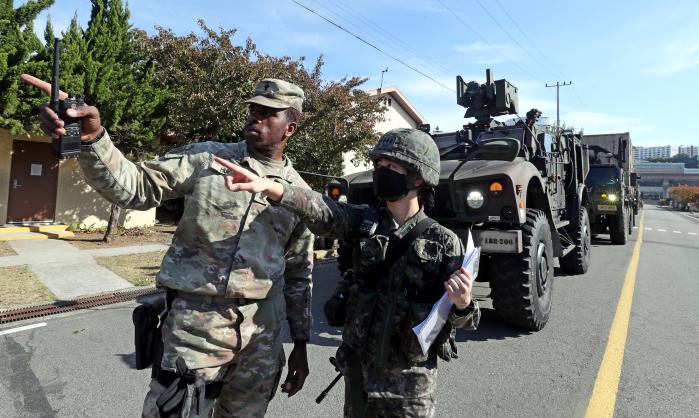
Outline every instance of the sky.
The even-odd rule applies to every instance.
[[[557,0],[305,0],[229,1],[131,0],[129,4],[133,26],[154,33],[156,26],[167,27],[182,35],[199,31],[196,19],[203,19],[209,26],[238,30],[232,41],[241,45],[249,36],[263,53],[307,58],[310,67],[321,53],[324,59],[323,78],[329,81],[348,76],[366,77],[365,89],[379,88],[383,71],[383,86],[397,86],[432,126],[446,132],[459,129],[469,121],[463,118],[465,109],[456,104],[455,76],[484,83],[486,67],[492,69],[495,79],[505,78],[519,88],[519,115],[534,107],[555,124],[556,116],[556,87],[545,87],[560,82],[573,83],[560,89],[560,123],[583,130],[587,134],[630,132],[634,146],[672,145],[699,145],[697,129],[690,127],[697,119],[699,84],[699,2],[693,0],[666,2],[646,0],[590,1]],[[56,31],[64,30],[75,13],[84,28],[90,16],[89,0],[56,0],[53,6],[35,21],[36,32],[42,33],[48,14]],[[350,35],[317,15],[321,15],[348,30]],[[318,13],[312,13],[297,2]]]

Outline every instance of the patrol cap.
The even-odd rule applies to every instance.
[[[299,86],[283,80],[268,78],[259,82],[256,87],[252,97],[244,102],[247,103],[253,103],[270,108],[279,109],[293,108],[302,113],[302,104],[305,96],[303,91]]]
[[[437,186],[439,182],[440,164],[440,157],[438,148],[430,135],[422,131],[416,129],[402,128],[398,128],[386,132],[372,150],[369,155],[372,161],[376,162],[380,158],[385,158],[402,162],[421,176],[427,185],[432,186]]]

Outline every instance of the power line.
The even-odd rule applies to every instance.
[[[554,62],[549,59],[547,55],[540,50],[537,45],[522,29],[517,22],[502,5],[499,0],[495,0],[495,2],[501,10],[513,25],[524,37],[532,46],[557,73],[559,77],[565,78],[565,76],[558,66]],[[585,107],[580,99],[579,95],[577,93],[577,89],[574,85],[572,89],[574,99],[581,110],[585,110]]]
[[[443,72],[451,75],[453,71],[408,44],[392,34],[358,11],[340,0],[330,0],[330,2],[336,5],[351,16],[357,21],[361,23],[371,31],[404,51],[410,52],[404,55],[413,55],[424,64],[439,72]],[[317,4],[320,1],[316,0]]]
[[[453,16],[464,26],[483,42],[485,44],[494,50],[502,56],[505,60],[509,62],[516,67],[521,71],[529,76],[534,79],[536,79],[536,77],[528,71],[515,62],[510,59],[503,53],[492,45],[489,42],[462,19],[451,9],[442,2],[442,0],[438,0],[441,6]]]
[[[509,32],[491,13],[481,2],[480,0],[475,0],[478,4],[495,23],[513,42],[535,62],[543,67],[548,70],[548,69],[529,53],[529,51],[520,44]]]
[[[495,0],[496,3],[505,15],[512,23],[517,30],[521,33],[544,59],[558,72],[557,76],[564,76],[562,72],[558,69],[554,63],[550,61],[546,55],[537,47],[536,43],[531,40],[528,36],[511,16],[498,0]],[[495,20],[493,16],[491,15],[491,19]],[[481,7],[485,9],[481,3]],[[520,47],[524,48],[520,44]],[[489,11],[488,14],[490,15]]]
[[[299,6],[314,14],[336,27],[383,54],[419,74],[429,79],[450,92],[455,92],[455,90],[448,87],[436,79],[411,65],[407,63],[403,60],[383,50],[377,46],[345,28],[306,6],[296,0],[291,0]]]

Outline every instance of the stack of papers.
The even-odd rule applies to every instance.
[[[413,330],[417,337],[424,355],[427,355],[427,352],[448,319],[453,303],[448,299],[448,294],[446,291],[441,298],[434,304],[430,312],[424,321],[414,327]],[[480,256],[480,247],[475,247],[472,236],[471,231],[469,230],[467,243],[464,258],[462,265],[467,271],[473,280],[477,278]]]

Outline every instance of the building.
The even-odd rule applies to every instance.
[[[426,123],[424,118],[398,89],[394,85],[389,87],[367,91],[367,94],[372,97],[379,97],[386,109],[384,116],[384,120],[375,125],[375,130],[379,136],[392,129],[399,128],[416,128]],[[366,163],[355,164],[352,160],[356,157],[356,153],[350,152],[343,155],[343,174],[349,174],[370,169],[370,165]]]
[[[690,158],[692,157],[699,156],[699,147],[691,145],[692,146],[679,146],[678,149],[678,154],[685,154],[689,156]]]
[[[0,225],[9,224],[39,223],[46,224],[57,223],[91,228],[106,226],[110,215],[111,204],[95,192],[84,180],[76,157],[59,161],[51,154],[51,141],[49,137],[14,136],[9,131],[0,129]],[[155,208],[147,211],[123,210],[121,222],[125,228],[143,226],[152,226],[155,222]]]
[[[638,183],[640,191],[646,199],[654,200],[660,198],[667,198],[670,188],[681,185],[699,186],[699,169],[694,169],[686,168],[684,163],[664,163],[636,162],[634,165],[635,171],[639,177]]]
[[[634,159],[637,161],[645,161],[651,158],[671,158],[673,154],[670,144],[665,146],[653,146],[649,147],[637,146],[633,147],[634,155]]]

